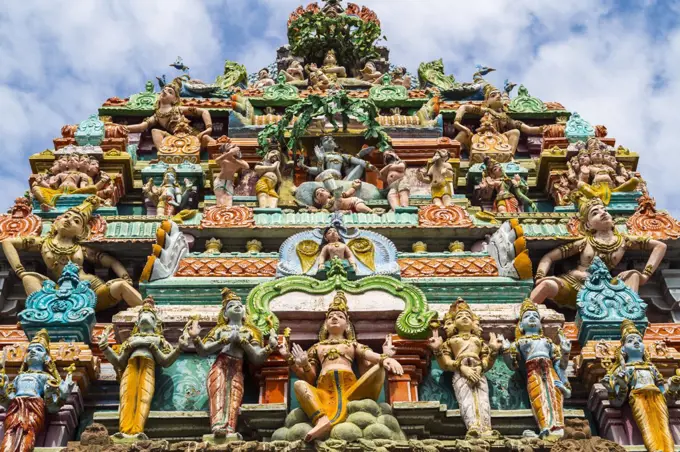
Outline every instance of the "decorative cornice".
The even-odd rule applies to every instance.
[[[277,258],[185,258],[180,261],[179,267],[174,276],[179,277],[235,277],[239,278],[252,277],[274,277],[276,273]]]
[[[436,258],[402,258],[397,260],[401,270],[401,276],[405,278],[432,277],[479,277],[498,276],[498,270],[495,262],[493,258],[489,256],[482,257],[458,257]]]

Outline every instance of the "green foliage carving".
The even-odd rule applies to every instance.
[[[315,117],[324,116],[333,126],[336,132],[340,129],[335,118],[337,114],[341,116],[343,131],[346,131],[351,115],[366,127],[364,137],[369,140],[377,140],[377,146],[382,152],[389,147],[391,141],[389,136],[377,120],[379,109],[372,100],[362,99],[350,99],[345,89],[335,92],[329,92],[327,96],[311,95],[300,102],[287,108],[282,117],[277,123],[267,125],[258,135],[259,154],[264,155],[268,151],[270,139],[277,140],[282,148],[286,147],[294,153],[298,150],[299,141]],[[290,135],[287,141],[285,135],[294,118],[295,122],[290,131]]]
[[[518,91],[518,96],[511,101],[508,107],[508,111],[515,113],[538,113],[547,111],[547,107],[545,105],[540,99],[530,96],[525,86],[520,84]]]
[[[247,71],[244,65],[239,63],[227,60],[225,62],[223,75],[216,76],[215,84],[219,85],[220,89],[227,90],[237,85],[247,83]]]
[[[418,76],[421,89],[422,88],[431,87],[435,87],[441,90],[453,90],[459,86],[459,84],[453,75],[445,75],[443,61],[441,58],[434,61],[421,63],[418,68]]]
[[[424,339],[429,336],[429,322],[437,317],[437,312],[430,309],[426,302],[424,293],[415,286],[405,283],[391,277],[381,275],[371,276],[355,281],[347,281],[344,271],[329,271],[328,279],[321,281],[308,276],[290,276],[260,284],[249,293],[246,303],[248,312],[256,326],[263,332],[268,332],[271,324],[277,331],[279,327],[279,321],[270,310],[269,305],[273,298],[292,292],[301,292],[312,295],[324,295],[340,289],[348,294],[360,294],[370,291],[378,291],[387,293],[404,301],[405,307],[402,313],[398,316],[395,327],[398,334],[403,338]]]
[[[280,72],[277,78],[277,84],[264,88],[263,98],[268,100],[277,101],[297,100],[299,97],[298,90],[295,86],[286,83],[286,79],[282,72]]]

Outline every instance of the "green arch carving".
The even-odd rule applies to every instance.
[[[371,290],[385,292],[404,301],[405,307],[397,319],[395,325],[396,332],[403,338],[422,339],[429,337],[429,322],[437,318],[437,312],[430,309],[427,304],[425,295],[419,288],[388,276],[379,275],[366,277],[356,281],[348,281],[343,274],[329,276],[324,282],[308,276],[290,276],[260,284],[250,292],[246,301],[248,313],[256,326],[263,332],[267,333],[272,325],[277,331],[279,327],[279,320],[270,310],[269,306],[272,299],[293,292],[300,292],[312,295],[324,295],[340,289],[348,294],[358,295]]]

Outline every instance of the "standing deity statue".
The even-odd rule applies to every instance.
[[[73,367],[69,370],[66,379],[62,380],[53,359],[50,354],[50,339],[47,330],[43,329],[37,332],[27,348],[24,360],[17,375],[10,384],[4,368],[0,369],[0,404],[6,411],[6,416],[4,422],[4,437],[0,446],[0,450],[4,452],[30,452],[34,449],[37,437],[41,434],[45,426],[46,411],[50,413],[56,413],[65,403],[74,386],[72,378]]]
[[[282,181],[281,168],[285,158],[279,147],[278,142],[274,141],[270,145],[270,149],[264,157],[262,161],[255,166],[254,170],[259,177],[255,187],[259,208],[277,208],[279,197],[277,190]]]
[[[99,339],[99,347],[106,358],[118,372],[123,372],[120,381],[119,432],[114,437],[121,438],[148,439],[143,432],[151,407],[151,403],[155,389],[155,368],[157,364],[163,367],[168,367],[174,363],[180,353],[179,347],[174,348],[164,339],[162,322],[158,316],[152,298],[148,297],[144,302],[139,312],[137,320],[129,338],[115,351],[108,345],[108,338],[110,327],[104,330]]]
[[[80,244],[82,241],[86,240],[90,232],[89,223],[93,212],[103,201],[92,195],[80,205],[72,208],[54,220],[48,233],[43,237],[22,237],[6,239],[2,243],[3,252],[13,270],[21,280],[27,295],[39,291],[49,277],[35,272],[27,272],[22,264],[18,251],[39,252],[53,280],[58,279],[67,263],[72,262],[80,267],[80,280],[89,281],[97,297],[96,310],[102,310],[112,307],[122,300],[132,307],[142,304],[142,297],[134,287],[131,277],[121,262],[108,254]],[[104,282],[99,277],[87,273],[82,269],[85,260],[112,270],[119,278]]]
[[[390,149],[383,152],[384,167],[380,171],[380,177],[388,189],[387,198],[391,208],[395,209],[399,207],[408,207],[409,203],[410,185],[406,176],[406,163],[400,159],[396,152]]]
[[[470,436],[491,436],[496,434],[491,427],[491,420],[488,383],[484,373],[491,369],[502,347],[504,338],[491,333],[488,346],[481,338],[482,330],[479,324],[479,317],[475,315],[463,299],[459,298],[450,308],[444,319],[444,327],[447,337],[444,341],[439,335],[439,330],[435,329],[429,341],[429,345],[441,369],[453,372],[453,389],[459,404],[464,422]]]
[[[241,159],[242,156],[240,148],[233,143],[226,143],[220,146],[220,155],[215,158],[215,162],[220,165],[220,172],[215,178],[213,182],[213,187],[216,197],[216,204],[228,207],[233,206],[234,184],[234,180],[236,173],[249,168],[249,164],[245,161]]]
[[[610,271],[620,263],[628,249],[650,250],[651,254],[643,271],[627,270],[616,276],[637,293],[640,286],[646,283],[662,261],[666,251],[666,245],[662,242],[652,239],[648,236],[631,236],[622,234],[617,231],[612,217],[607,211],[602,200],[598,198],[583,201],[579,209],[580,227],[584,237],[553,250],[542,257],[535,272],[536,284],[530,296],[531,300],[536,303],[543,303],[545,299],[550,299],[561,305],[575,308],[577,295],[588,276],[587,271],[596,255],[602,260]],[[577,267],[563,275],[555,276],[546,276],[553,262],[579,255]]]
[[[621,325],[621,344],[616,351],[616,361],[611,365],[601,383],[606,387],[615,406],[621,406],[628,400],[632,413],[641,433],[645,447],[650,451],[657,451],[670,452],[675,450],[673,439],[669,426],[669,413],[664,393],[665,389],[663,377],[651,360],[643,342],[642,334],[638,331],[633,322],[629,320],[624,320]],[[676,387],[678,382],[671,382]]]
[[[520,206],[527,206],[532,211],[536,210],[535,204],[526,194],[528,191],[528,185],[517,173],[512,179],[506,175],[500,163],[489,157],[485,157],[484,162],[484,168],[480,184],[475,187],[475,196],[482,201],[489,201],[493,200],[493,211],[501,213],[517,213],[521,211]]]
[[[543,126],[529,126],[520,121],[512,119],[506,112],[509,101],[509,96],[488,83],[484,85],[484,97],[483,106],[479,106],[467,103],[460,106],[457,111],[454,121],[454,127],[458,132],[455,139],[468,149],[471,149],[472,131],[461,123],[466,114],[473,114],[481,116],[488,114],[494,129],[507,137],[508,143],[511,147],[511,153],[514,154],[517,148],[521,133],[532,135],[540,135],[543,130]]]
[[[154,115],[145,119],[142,123],[127,126],[127,131],[133,133],[140,133],[152,128],[151,135],[156,150],[161,150],[163,138],[181,133],[196,134],[203,147],[215,141],[210,135],[212,131],[212,120],[208,110],[195,107],[182,107],[180,97],[181,86],[179,82],[174,81],[163,86],[162,90],[154,107]],[[200,116],[205,126],[205,130],[201,132],[195,131],[189,124],[188,116]]]
[[[521,369],[527,379],[527,388],[533,413],[539,428],[540,437],[551,436],[563,436],[564,430],[563,398],[570,398],[571,390],[566,374],[571,344],[560,330],[560,343],[558,347],[551,339],[543,335],[541,320],[537,305],[527,299],[521,304],[519,320],[515,330],[515,341],[511,344],[506,339],[503,344],[503,352],[505,361],[510,369]]]
[[[299,379],[294,385],[294,391],[302,409],[312,421],[314,426],[305,437],[306,442],[325,438],[334,426],[345,421],[348,415],[347,406],[350,401],[366,399],[377,400],[384,384],[386,370],[397,375],[403,374],[403,368],[397,361],[384,354],[375,353],[368,347],[357,342],[353,326],[350,319],[344,292],[338,292],[328,309],[324,323],[319,331],[319,342],[315,344],[306,352],[297,344],[293,344],[291,351],[285,342],[279,348],[280,355],[286,359]],[[352,367],[355,361],[372,366],[358,379]]]
[[[264,346],[261,332],[254,325],[248,316],[239,296],[225,288],[222,292],[222,305],[216,325],[202,341],[199,336],[200,328],[196,319],[189,321],[180,340],[180,346],[187,351],[191,342],[200,356],[206,356],[217,353],[217,357],[208,375],[207,388],[209,398],[210,418],[212,433],[217,437],[241,438],[236,431],[239,411],[242,402],[244,389],[244,377],[243,364],[246,357],[250,364],[261,365],[278,345],[278,337],[274,329],[269,332],[268,344]]]
[[[422,182],[430,184],[433,204],[442,207],[448,206],[452,204],[452,197],[454,193],[453,181],[454,173],[452,165],[448,162],[450,155],[446,149],[437,149],[432,159],[428,163],[425,169],[420,169],[416,174],[417,179]]]
[[[164,173],[162,182],[160,186],[156,186],[152,178],[149,179],[142,189],[147,207],[147,215],[172,216],[179,212],[183,196],[187,191],[192,189],[193,185],[190,180],[185,179],[185,186],[181,187],[177,180],[177,174],[175,168],[170,168]]]

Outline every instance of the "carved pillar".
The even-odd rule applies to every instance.
[[[635,424],[634,420],[624,418],[622,409],[613,407],[608,398],[607,391],[602,384],[596,383],[592,388],[588,402],[588,408],[592,413],[598,425],[598,430],[601,437],[611,440],[619,444],[624,445],[636,444],[630,434],[631,430],[631,421],[634,426]],[[639,443],[643,442],[637,431]]]
[[[289,368],[287,362],[277,354],[269,357],[261,369],[259,374],[260,384],[259,403],[264,404],[281,403],[288,404],[288,394],[290,374]]]
[[[79,419],[84,407],[81,393],[77,385],[71,394],[67,403],[55,414],[48,415],[45,430],[39,438],[37,444],[43,447],[65,447],[68,441],[72,441],[75,437]]]
[[[418,387],[429,367],[430,357],[430,353],[427,340],[412,340],[402,339],[396,334],[392,336],[392,342],[396,349],[396,354],[393,358],[397,360],[404,368],[404,374],[399,376],[398,375],[388,374],[387,380],[388,384],[386,392],[386,398],[388,403],[401,402],[415,402],[419,400]]]

